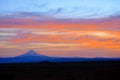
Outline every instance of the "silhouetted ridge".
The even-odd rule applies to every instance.
[[[79,58],[75,57],[76,58],[72,57],[69,58],[65,57],[52,57],[40,54],[33,50],[31,50],[21,55],[15,57],[1,58],[0,59],[0,63],[21,63],[36,62],[71,62],[86,61],[102,61],[105,60],[103,61],[108,60],[120,60],[120,58],[87,58],[77,57]]]

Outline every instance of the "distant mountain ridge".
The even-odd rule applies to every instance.
[[[20,63],[23,62],[21,63],[26,62],[40,62],[46,60],[52,59],[52,57],[50,57],[43,55],[39,54],[36,52],[32,50],[28,51],[28,52],[21,55],[15,57],[5,58],[0,58],[0,63]]]
[[[89,58],[75,57],[68,57],[70,58],[64,57],[52,57],[40,54],[39,54],[33,50],[31,50],[21,55],[15,57],[5,58],[0,58],[0,63],[24,63],[37,62],[37,63],[40,62],[48,61],[49,62],[71,62],[86,61],[94,61],[109,60],[120,60],[120,58]]]

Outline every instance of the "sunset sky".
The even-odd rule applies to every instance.
[[[0,57],[12,57],[20,55],[30,50],[34,50],[39,53],[45,55],[51,56],[78,57],[116,57],[116,58],[120,57],[120,0],[0,0]]]

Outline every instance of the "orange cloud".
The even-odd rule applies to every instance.
[[[115,56],[110,52],[111,50],[116,53],[120,56],[120,54],[118,54],[120,51],[120,30],[119,32],[120,25],[119,27],[120,20],[119,18],[115,19],[110,19],[102,21],[90,21],[83,23],[79,23],[79,19],[77,23],[73,22],[66,22],[66,23],[58,21],[53,20],[49,21],[50,20],[41,22],[39,20],[33,19],[13,20],[3,21],[3,24],[0,23],[0,30],[1,28],[0,37],[0,48],[4,48],[19,49],[22,47],[26,48],[26,50],[33,49],[37,49],[38,51],[42,51],[49,55],[49,51],[56,53],[53,55],[60,55],[60,52],[57,51],[60,51],[65,52],[65,55],[73,55],[74,53],[74,52],[80,55],[84,55],[82,56],[88,55],[83,53],[90,53],[86,51],[89,50],[98,50],[99,53],[101,49],[104,49],[103,53],[105,53],[107,54],[105,55],[108,56],[110,55],[106,53],[108,53],[111,53],[111,56]],[[14,30],[12,34],[11,32],[13,28],[14,29],[20,30],[19,32]],[[92,52],[94,53],[94,57],[96,52],[94,51],[93,51],[89,52],[92,54]],[[1,39],[5,38],[5,43],[2,43],[3,40]],[[2,29],[7,29],[3,31],[2,30]],[[10,29],[11,29],[11,31],[7,30]],[[12,35],[12,36],[10,35],[11,33]],[[44,52],[46,51],[48,51],[48,52]],[[98,55],[97,53],[96,55]],[[6,24],[7,23],[9,24]],[[13,35],[14,34],[16,35]],[[7,39],[8,38],[10,39]],[[16,53],[16,50],[15,51]]]

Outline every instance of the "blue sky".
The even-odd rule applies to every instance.
[[[38,14],[43,16],[47,16],[57,18],[102,18],[120,14],[120,0],[0,0],[0,13],[1,17],[3,15],[17,14],[22,12],[26,13],[30,13],[30,16],[36,15],[37,14],[38,16]],[[32,15],[31,14],[32,12]]]
[[[23,54],[24,53],[30,50],[35,50],[39,53],[43,53],[45,55],[52,56],[83,57],[120,57],[120,0],[0,0],[0,57],[12,57]]]

